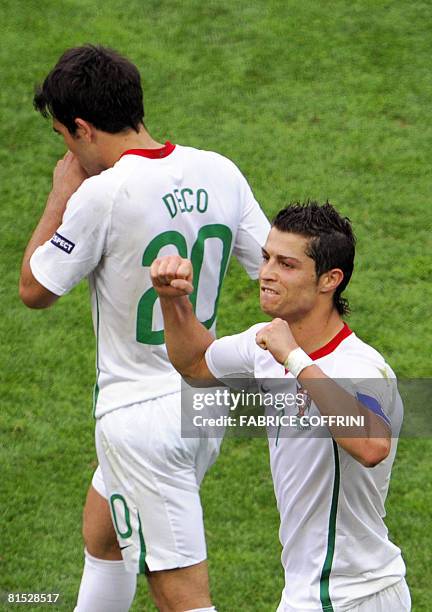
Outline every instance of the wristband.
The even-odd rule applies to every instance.
[[[291,372],[296,379],[303,369],[314,364],[313,360],[299,347],[290,352],[287,357],[283,365],[284,365],[287,370]]]

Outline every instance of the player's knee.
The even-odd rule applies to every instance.
[[[151,590],[153,600],[159,612],[184,612],[187,610],[192,610],[190,600],[190,596],[180,596],[174,592],[155,589]],[[198,609],[195,605],[194,609]]]
[[[168,607],[169,603],[164,596],[163,592],[160,591],[160,589],[155,588],[150,584],[150,590],[153,601],[156,607],[159,612],[166,612],[171,609]]]
[[[99,559],[114,560],[118,560],[122,559],[115,531],[109,516],[103,518],[90,511],[86,507],[83,517],[82,534],[85,547],[91,555]]]
[[[111,517],[107,499],[97,492],[93,486],[90,486],[87,497],[83,513],[83,520],[82,533],[85,546],[89,553],[96,558],[108,560],[121,560],[121,554]]]
[[[184,568],[180,568],[172,570],[148,572],[147,575],[153,599],[160,612],[184,612],[187,610],[192,610],[207,609],[211,604],[208,581],[207,562],[203,562]]]
[[[88,522],[84,520],[83,525],[82,533],[85,547],[92,556],[102,559],[121,559],[121,554],[117,539],[114,530],[108,525],[101,525],[95,526],[92,522]]]

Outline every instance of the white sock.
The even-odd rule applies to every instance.
[[[212,607],[202,608],[190,610],[184,611],[187,612],[217,612],[216,608],[213,605]]]
[[[85,549],[85,563],[76,607],[74,612],[128,612],[135,595],[137,578],[136,574],[126,571],[122,560],[116,561],[98,559],[92,556]]]

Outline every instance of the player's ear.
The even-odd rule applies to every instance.
[[[319,279],[319,287],[321,292],[326,293],[335,291],[342,281],[344,277],[343,271],[339,268],[335,268],[328,271],[322,274]]]
[[[94,126],[90,123],[80,118],[76,118],[75,123],[77,127],[77,134],[86,141],[90,143],[94,140]]]

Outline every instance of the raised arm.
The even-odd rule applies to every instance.
[[[53,187],[48,199],[44,212],[25,250],[21,271],[19,287],[19,295],[25,305],[31,308],[46,308],[55,302],[59,296],[49,290],[43,285],[37,281],[32,272],[30,264],[30,260],[35,250],[51,238],[61,224],[66,205],[70,197],[88,176],[82,168],[76,158],[71,152],[67,152],[63,159],[58,162],[53,174]]]
[[[197,320],[188,296],[193,290],[192,279],[193,281],[192,265],[190,261],[177,256],[168,256],[154,260],[150,270],[153,286],[159,295],[164,321],[165,340],[170,361],[183,377],[191,381],[216,381],[207,366],[205,358],[205,353],[208,347],[214,340],[213,335]]]
[[[373,467],[386,458],[390,451],[391,443],[391,433],[387,425],[384,421],[355,397],[346,391],[326,374],[302,353],[292,354],[299,349],[287,322],[280,319],[274,319],[270,324],[260,330],[256,337],[257,344],[262,348],[270,351],[276,360],[285,365],[293,365],[289,368],[301,384],[305,388],[323,416],[364,417],[364,427],[329,426],[330,433],[336,442],[347,452],[366,467]],[[296,368],[300,371],[297,375],[293,372]],[[302,365],[302,356],[304,361]]]

